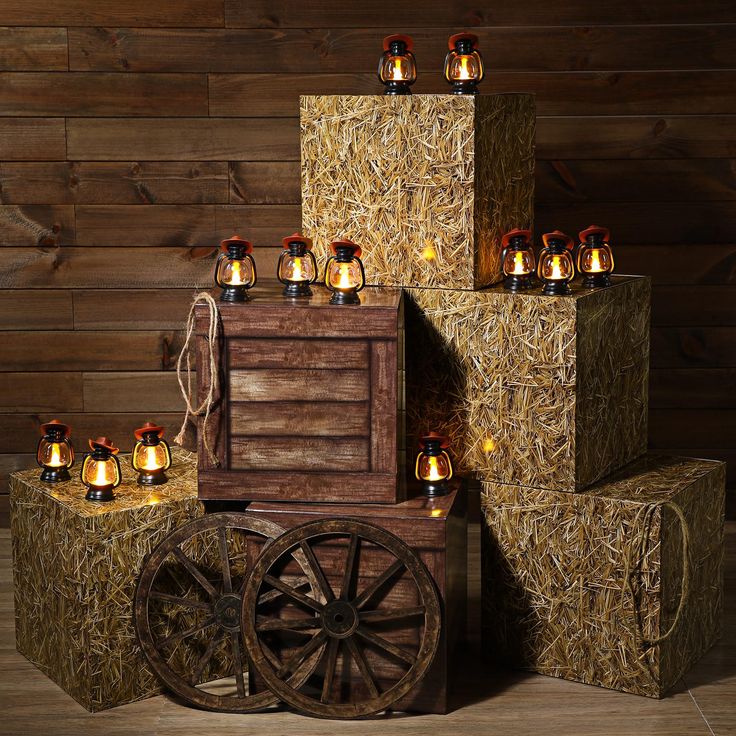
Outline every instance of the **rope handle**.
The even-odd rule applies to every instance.
[[[188,422],[191,416],[204,417],[201,427],[203,445],[211,463],[217,467],[221,464],[209,444],[208,431],[208,423],[212,406],[219,388],[219,368],[216,356],[216,349],[219,321],[219,311],[214,298],[207,292],[201,292],[195,295],[188,316],[185,342],[177,361],[177,377],[181,393],[185,402],[186,410],[181,429],[173,441],[182,446]],[[209,312],[209,324],[207,336],[209,373],[209,379],[206,394],[199,406],[193,406],[193,398],[191,356],[194,346],[195,308],[200,303],[206,304]],[[183,378],[183,373],[186,373],[186,387]]]

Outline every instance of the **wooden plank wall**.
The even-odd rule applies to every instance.
[[[209,284],[216,241],[237,231],[255,240],[261,275],[272,272],[278,239],[299,226],[298,93],[379,92],[374,73],[382,36],[398,30],[414,35],[420,72],[416,92],[444,91],[441,69],[448,34],[469,27],[479,35],[489,71],[483,91],[535,91],[538,105],[537,232],[558,227],[572,233],[593,222],[612,226],[619,271],[654,276],[651,402],[651,447],[736,461],[736,6],[727,0],[594,3],[589,0],[471,3],[467,0],[431,0],[421,3],[272,0],[0,0],[0,427],[0,487],[4,493],[6,473],[31,461],[39,422],[54,415],[73,423],[78,444],[92,433],[106,432],[127,449],[134,425],[150,417],[173,427],[181,409],[173,370],[188,302],[196,286]],[[736,487],[735,461],[728,482]]]

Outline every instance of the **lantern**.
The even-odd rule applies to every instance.
[[[481,82],[484,76],[484,68],[481,54],[477,49],[478,39],[476,35],[463,32],[451,36],[448,41],[449,51],[445,60],[445,78],[452,85],[451,94],[478,94],[477,84]]]
[[[573,242],[569,236],[557,230],[543,235],[544,247],[539,256],[538,275],[544,285],[543,294],[548,295],[563,295],[571,293],[569,284],[575,274],[573,259],[571,253]]]
[[[383,53],[379,60],[378,73],[379,80],[385,85],[384,95],[406,95],[411,94],[410,87],[416,80],[416,61],[412,52],[413,48],[413,41],[410,36],[398,34],[386,37],[383,41]]]
[[[348,240],[341,240],[331,243],[330,247],[333,254],[327,261],[325,273],[325,286],[333,293],[329,304],[360,304],[360,299],[357,293],[365,287],[365,275],[360,256],[362,252],[359,246]]]
[[[121,470],[119,461],[116,456],[119,451],[107,437],[100,437],[94,440],[89,439],[89,445],[92,452],[85,455],[81,470],[81,481],[88,489],[85,499],[92,501],[109,501],[114,500],[113,489],[120,485],[121,479]]]
[[[37,447],[37,462],[43,470],[39,478],[43,481],[52,483],[69,480],[70,478],[69,470],[72,466],[74,461],[74,451],[70,438],[71,428],[55,419],[40,426],[42,435]]]
[[[257,278],[255,262],[251,254],[253,249],[251,242],[241,239],[237,235],[221,242],[221,253],[218,258],[215,273],[215,281],[218,287],[222,288],[221,300],[227,302],[243,302],[247,300],[247,290],[251,288],[256,284]]]
[[[448,439],[434,432],[430,433],[420,439],[420,451],[417,456],[415,467],[415,477],[422,482],[423,494],[430,497],[446,495],[449,491],[449,486],[447,482],[453,475],[452,463],[446,450],[449,446]]]
[[[514,292],[531,288],[533,284],[532,279],[535,269],[535,258],[531,243],[531,232],[527,230],[515,229],[505,234],[502,239],[502,253],[501,258],[504,277],[504,288]]]
[[[610,237],[610,231],[606,228],[593,225],[579,233],[580,243],[578,250],[577,264],[578,270],[583,276],[582,285],[587,288],[603,287],[611,285],[610,276],[614,267],[614,260],[609,243]]]
[[[162,439],[164,428],[147,421],[141,428],[133,430],[137,441],[132,452],[131,461],[134,470],[139,473],[137,481],[139,485],[158,485],[168,482],[165,472],[171,465],[171,455],[168,443]]]
[[[317,265],[315,257],[312,251],[312,240],[297,233],[290,236],[283,239],[284,251],[279,258],[277,270],[277,276],[280,282],[285,285],[282,295],[290,297],[311,296],[312,292],[309,285],[317,279]]]

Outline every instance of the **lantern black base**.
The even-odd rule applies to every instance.
[[[565,282],[546,282],[542,292],[545,295],[555,296],[562,295],[568,295],[572,293],[570,286]]]
[[[530,289],[534,287],[534,284],[530,276],[514,274],[506,277],[503,283],[504,288],[513,292],[517,292]]]
[[[238,287],[229,287],[223,289],[220,298],[221,301],[231,303],[245,302],[249,300],[249,298],[245,289]]]
[[[353,305],[360,304],[360,298],[356,292],[352,291],[334,291],[329,303],[335,305]]]
[[[407,83],[398,81],[392,81],[385,83],[384,95],[411,95],[410,87]]]
[[[585,288],[591,288],[606,287],[611,285],[610,275],[606,273],[598,273],[596,274],[589,274],[584,277],[582,281],[582,286]]]
[[[52,483],[61,482],[70,480],[70,475],[68,469],[64,467],[55,468],[45,467],[44,468],[40,476],[41,481]]]
[[[454,95],[474,95],[478,94],[477,83],[472,81],[464,81],[460,82],[454,82],[450,93]]]
[[[89,501],[106,502],[114,500],[113,485],[105,486],[89,488],[84,498]]]
[[[282,294],[287,297],[293,298],[302,297],[308,297],[313,295],[313,293],[308,282],[293,282],[287,284],[284,288]]]
[[[155,486],[164,484],[169,480],[163,470],[157,470],[153,471],[140,472],[137,479],[137,484],[144,486]]]
[[[443,480],[439,481],[422,481],[422,495],[429,497],[437,497],[446,495],[451,491],[447,480]]]

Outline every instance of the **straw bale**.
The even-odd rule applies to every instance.
[[[167,485],[144,489],[136,484],[129,456],[121,458],[124,479],[114,501],[104,504],[84,501],[85,489],[77,478],[51,486],[38,481],[39,470],[29,470],[12,474],[10,482],[17,649],[88,710],[98,711],[158,694],[162,690],[140,654],[132,621],[135,588],[142,563],[147,554],[175,528],[204,513],[197,499],[196,455],[175,447]],[[216,658],[209,674],[214,676],[229,664]],[[196,561],[206,559],[206,549],[192,549],[190,553]],[[182,609],[184,621],[197,613]]]
[[[532,95],[517,94],[462,96],[432,94],[404,96],[301,96],[302,230],[315,240],[315,253],[323,266],[330,240],[347,237],[363,245],[367,282],[373,284],[475,289],[500,281],[500,242],[502,234],[513,227],[531,227],[533,213],[535,105]]]
[[[585,492],[575,494],[483,482],[481,499],[484,517],[482,578],[484,650],[489,657],[512,666],[563,678],[653,697],[662,697],[719,636],[723,594],[722,581],[725,464],[717,462],[650,455],[638,460]],[[680,600],[684,558],[680,520],[669,503],[681,509],[689,528],[690,582],[685,604],[671,636],[657,644],[647,645],[665,634],[674,622]],[[625,585],[627,558],[632,572],[631,587]]]
[[[650,283],[646,278],[615,276],[611,288],[588,290],[574,284],[572,296],[544,297],[539,289],[513,294],[498,286],[476,292],[415,288],[407,289],[406,329],[407,349],[406,399],[408,448],[416,448],[418,437],[432,429],[449,435],[457,472],[501,482],[561,490],[579,490],[646,452]]]

